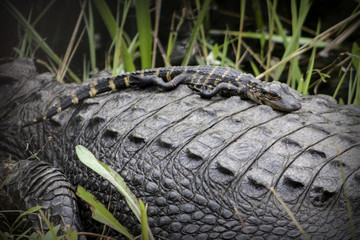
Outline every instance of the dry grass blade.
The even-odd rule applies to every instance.
[[[158,37],[159,24],[160,16],[161,4],[161,0],[156,0],[155,7],[155,23],[153,35],[154,40],[153,45],[152,62],[152,68],[154,68],[155,67],[157,47]]]
[[[59,82],[63,82],[63,80],[73,56],[75,52],[79,42],[83,35],[84,31],[81,33],[75,48],[74,49],[74,45],[77,33],[78,33],[81,21],[82,17],[83,18],[86,2],[85,0],[82,6],[81,5],[81,10],[79,15],[69,43],[67,49],[59,67],[59,69],[56,75],[56,77]]]
[[[272,39],[274,31],[274,24],[275,20],[274,17],[276,13],[277,1],[274,1],[274,4],[270,4],[272,3],[268,0],[267,1],[269,20],[269,30],[268,49],[266,63],[266,68],[264,69],[269,69],[271,61],[272,46],[273,42]],[[266,74],[265,77],[265,82],[268,82],[269,80],[269,75],[271,74]],[[274,76],[271,77],[274,78]]]
[[[301,226],[299,222],[297,220],[292,212],[287,206],[286,204],[281,198],[278,194],[273,187],[268,187],[268,189],[272,192],[275,197],[281,204],[285,210],[287,214],[288,214],[292,221],[296,226],[302,234],[305,239],[310,239],[309,235],[307,234]]]
[[[360,19],[357,21],[349,27],[341,34],[335,39],[325,48],[319,53],[320,56],[324,56],[328,54],[327,53],[335,47],[342,43],[346,38],[350,36],[353,32],[360,27]]]
[[[45,14],[51,7],[56,1],[57,0],[53,0],[51,1],[50,1],[44,9],[36,18],[32,24],[33,27],[35,27],[35,26],[38,22]]]
[[[238,69],[239,69],[240,63],[241,63],[240,59],[241,51],[241,47],[242,35],[244,22],[245,14],[245,5],[246,1],[245,0],[241,0],[240,9],[241,14],[240,17],[240,27],[238,35],[238,42],[236,54],[235,68]]]
[[[357,12],[357,13],[347,18],[315,37],[312,41],[304,45],[298,49],[292,54],[285,58],[281,61],[274,65],[270,68],[255,78],[260,79],[262,78],[267,74],[285,63],[286,63],[295,57],[300,55],[305,52],[313,48],[313,46],[317,43],[322,41],[330,36],[335,33],[335,31],[345,24],[349,23],[351,21],[360,15],[360,12]]]

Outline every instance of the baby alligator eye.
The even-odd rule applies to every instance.
[[[280,97],[278,94],[272,91],[268,91],[262,90],[262,94],[265,96],[274,100],[275,99],[279,99]]]
[[[274,98],[280,98],[280,97],[277,93],[273,92],[269,91],[271,92],[268,92],[269,95]]]

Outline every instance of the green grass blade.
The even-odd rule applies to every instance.
[[[23,232],[21,234],[17,236],[16,240],[21,240],[29,238],[28,235],[29,232],[33,230],[31,227],[29,228]],[[1,237],[1,233],[0,235]]]
[[[306,79],[304,85],[301,89],[298,89],[298,90],[300,93],[308,95],[309,93],[309,87],[312,74],[314,65],[315,63],[316,49],[317,49],[315,45],[312,51],[311,56],[311,58],[310,56],[308,67]],[[317,26],[316,35],[318,35],[320,31],[321,27],[321,22],[319,21]]]
[[[122,42],[121,38],[123,33],[123,25],[121,25],[120,28],[116,28],[116,34],[111,45],[110,49],[114,46],[113,56],[112,67],[112,75],[116,75],[120,74],[123,70],[123,64],[121,64],[121,46]],[[120,8],[120,1],[117,1],[116,20],[116,26],[117,26],[119,22]],[[126,16],[123,15],[123,21]],[[125,12],[125,7],[124,10]]]
[[[117,24],[112,13],[109,8],[105,1],[99,0],[93,0],[93,1],[99,12],[104,22],[105,26],[106,26],[111,37],[113,39],[115,38],[117,29]]]
[[[166,58],[168,63],[170,62],[170,58],[174,45],[176,38],[176,34],[174,28],[175,22],[175,18],[176,14],[174,13],[173,12],[172,20],[171,22],[169,36],[167,45]],[[181,18],[180,19],[181,21]]]
[[[296,1],[292,1],[291,3],[293,27],[293,32],[292,37],[287,48],[286,48],[282,58],[283,61],[285,59],[298,49],[299,41],[301,34],[301,29],[302,27],[310,7],[310,4],[308,0],[300,1],[299,17],[297,17],[297,12]],[[285,67],[285,63],[279,66],[276,72],[275,77],[275,81],[279,80],[279,79],[282,74]],[[295,62],[293,61],[293,63],[297,63]],[[295,67],[292,68],[295,69]]]
[[[139,221],[141,221],[141,214],[138,202],[135,196],[126,185],[126,184],[122,177],[115,172],[115,171],[96,159],[94,155],[87,149],[83,146],[79,145],[76,148],[76,152],[81,162],[107,180],[117,188],[120,193],[124,196],[130,208]]]
[[[42,207],[40,206],[37,206],[33,207],[29,209],[23,213],[19,215],[16,219],[13,224],[14,225],[24,217],[25,215],[33,213],[42,209]]]
[[[141,63],[142,69],[148,69],[152,67],[151,60],[152,46],[151,23],[150,12],[148,0],[136,0],[135,6],[136,10],[136,15],[138,31],[139,34],[140,48]]]
[[[91,1],[89,1],[88,4],[88,18],[85,13],[84,15],[84,19],[88,36],[89,46],[90,58],[91,72],[93,73],[97,73],[98,71],[97,67],[96,66],[96,55],[95,38],[94,21],[93,10]]]
[[[172,19],[170,30],[168,43],[167,45],[166,62],[170,63],[170,58],[174,48],[177,38],[177,36],[178,32],[184,21],[185,15],[185,9],[184,11],[183,9],[182,14],[176,27],[176,29],[174,29],[176,15],[174,12]]]
[[[226,33],[224,39],[223,49],[222,53],[221,62],[221,66],[225,66],[225,59],[227,55],[228,49],[229,44],[228,33]]]
[[[199,39],[201,39],[200,44],[201,42],[202,54],[205,59],[207,59],[208,55],[208,53],[206,45],[206,36],[204,28],[204,21],[208,20],[207,16],[206,14],[202,24],[200,26],[200,35]],[[195,0],[195,3],[197,11],[200,12],[201,8],[200,0]]]
[[[23,36],[18,36],[23,39],[22,40],[20,44],[20,46],[17,52],[19,56],[17,57],[21,58],[25,58],[25,57],[30,55],[30,52],[32,40],[31,36],[29,36],[28,32],[29,31],[25,29],[25,32]],[[29,14],[28,21],[29,22],[30,22],[32,11],[32,9],[31,9]]]
[[[346,69],[342,75],[335,91],[333,95],[333,98],[336,98],[339,91],[341,87],[348,72],[351,66],[350,64],[349,64]]]
[[[121,38],[126,36],[123,30],[128,12],[131,2],[130,0],[126,0],[124,4],[121,23],[120,28],[117,28],[116,32],[116,36],[113,41],[115,45],[115,47],[113,55],[113,62],[112,73],[113,75],[117,75],[123,73],[124,69],[123,70],[124,67],[122,63],[120,63],[120,59],[122,58],[121,54],[122,48],[122,44],[123,42]],[[118,1],[117,12],[117,18],[116,22],[118,22],[119,17],[120,1]],[[128,48],[128,52],[131,53],[131,44]],[[128,40],[124,38],[124,41],[129,42]],[[135,59],[134,57],[133,55],[133,59]],[[133,38],[136,39],[136,37]]]
[[[358,65],[359,67],[360,59],[360,48],[356,42],[353,43],[351,54],[352,54],[351,60],[352,58],[352,63],[355,69],[359,70]]]
[[[269,20],[269,32],[268,45],[268,49],[266,63],[266,68],[267,70],[270,66],[272,54],[271,53],[273,42],[274,24],[275,26],[274,21],[275,23],[274,16],[276,15],[277,1],[277,0],[274,1],[274,4],[270,4],[272,3],[268,0],[267,1],[268,10]],[[270,74],[266,74],[265,78],[265,82],[268,82],[269,80]]]
[[[82,199],[88,203],[92,212],[92,218],[99,222],[100,222],[114,229],[125,236],[130,239],[134,239],[134,237],[129,233],[125,227],[121,225],[109,211],[105,208],[103,204],[98,201],[93,195],[80,186],[78,186],[76,194]]]
[[[93,1],[101,16],[105,24],[112,39],[115,39],[117,30],[117,24],[110,10],[105,1],[99,0],[93,0]],[[121,43],[121,54],[122,60],[125,66],[125,70],[131,72],[131,71],[135,71],[135,66],[133,62],[133,60],[127,47],[127,45],[122,36],[120,36],[122,42]]]
[[[87,58],[85,54],[84,53],[83,60],[83,82],[85,82],[88,78],[89,80],[90,74],[90,66],[88,62],[87,63]]]
[[[275,13],[274,18],[279,34],[278,36],[282,38],[282,42],[285,48],[289,47],[288,46],[288,43],[291,39],[291,37],[286,36],[286,33],[282,24],[277,14],[276,15]],[[307,39],[307,41],[311,41],[313,39],[311,38],[300,38],[300,44],[307,44],[303,42],[302,43],[302,39]],[[274,36],[274,41],[280,42],[281,41],[276,39],[277,36]],[[323,43],[327,45],[327,42],[325,42]]]
[[[195,23],[191,36],[189,42],[186,53],[181,65],[185,66],[186,65],[187,65],[190,59],[191,54],[193,50],[195,42],[197,38],[200,28],[201,25],[208,10],[209,5],[211,1],[212,0],[205,0],[201,10],[199,14],[198,18]]]
[[[261,5],[259,0],[253,0],[252,3],[252,5],[254,12],[257,28],[257,29],[261,29],[259,30],[263,31],[264,25],[262,17],[263,16],[261,8]]]
[[[356,69],[357,69],[355,76],[356,90],[355,96],[354,99],[353,104],[358,105],[360,105],[360,63],[359,63]]]
[[[147,218],[147,214],[146,211],[147,209],[143,202],[140,200],[139,199],[139,204],[141,212],[141,226],[142,236],[142,240],[149,240],[149,230]]]
[[[250,61],[250,64],[252,68],[254,75],[256,76],[260,74],[259,70],[256,65],[253,61]]]
[[[5,240],[9,240],[9,239],[0,229],[0,235],[1,239]]]
[[[355,104],[355,95],[356,97],[358,83],[357,82],[358,76],[358,72],[354,74],[356,75],[354,76],[353,77],[353,73],[354,72],[350,71],[349,86],[348,95],[348,99],[347,104]]]

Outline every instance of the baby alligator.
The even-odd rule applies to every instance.
[[[119,89],[130,87],[144,87],[152,85],[158,86],[164,90],[171,90],[175,88],[180,84],[185,84],[197,92],[201,97],[210,98],[218,93],[228,96],[236,95],[244,99],[249,99],[260,104],[265,104],[270,106],[274,109],[287,112],[295,111],[301,108],[301,104],[297,98],[292,94],[289,87],[285,84],[276,82],[268,83],[263,82],[256,79],[250,74],[246,74],[234,69],[226,67],[210,66],[185,66],[183,67],[178,67],[158,68],[126,73],[111,77],[95,80],[88,84],[73,92],[55,107],[49,109],[42,117],[34,119],[29,123],[22,126],[27,126],[45,120],[66,109],[88,98],[93,97],[99,94]]]

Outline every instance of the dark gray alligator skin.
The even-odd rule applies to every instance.
[[[56,83],[50,74],[37,75],[30,60],[19,60],[14,63],[0,66],[1,94],[6,99],[0,103],[1,132],[0,153],[4,175],[14,173],[18,178],[7,181],[2,190],[9,197],[7,206],[29,207],[35,204],[46,203],[45,208],[56,216],[66,215],[65,220],[73,225],[74,229],[90,228],[89,217],[79,217],[82,213],[81,201],[78,208],[73,192],[74,186],[82,185],[105,203],[111,200],[110,209],[121,222],[125,223],[134,234],[139,234],[139,226],[134,224],[134,219],[129,213],[129,209],[109,184],[84,167],[75,156],[75,146],[81,144],[90,149],[98,159],[108,164],[123,176],[137,197],[148,203],[149,223],[155,236],[170,239],[275,239],[304,238],[274,195],[268,188],[272,186],[293,213],[303,228],[312,239],[347,239],[360,238],[360,108],[355,106],[339,106],[328,96],[302,97],[302,110],[287,114],[234,97],[229,98],[217,97],[210,100],[203,100],[184,85],[173,91],[163,93],[154,88],[143,90],[129,89],[99,96],[88,100],[55,116],[50,120],[22,129],[16,128],[23,122],[39,115],[59,100],[58,96],[73,89],[75,85],[64,86]],[[6,168],[5,159],[26,159],[30,152],[38,152],[38,160],[19,161],[11,171]],[[44,170],[34,174],[38,178],[51,180],[28,181],[24,175],[29,175],[39,164]],[[11,200],[11,195],[30,198],[32,202],[22,200],[21,204]],[[43,186],[45,181],[50,187],[50,191]],[[59,178],[58,192],[54,186]],[[50,135],[53,141],[47,141]]]

